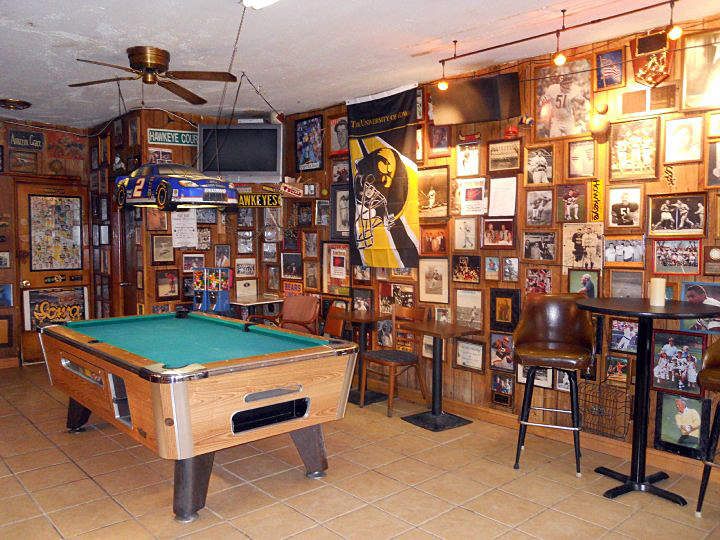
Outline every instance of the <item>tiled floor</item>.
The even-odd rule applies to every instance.
[[[71,435],[64,431],[66,397],[50,387],[42,367],[30,368],[0,371],[0,538],[30,540],[61,537],[142,539],[175,537],[206,538],[362,538],[366,539],[477,538],[636,538],[671,539],[720,538],[720,484],[711,484],[702,518],[695,518],[693,509],[698,487],[696,479],[675,476],[665,483],[691,501],[684,509],[638,492],[611,502],[600,495],[615,483],[592,472],[595,465],[624,466],[620,459],[585,450],[582,479],[575,478],[571,446],[531,436],[519,471],[512,469],[516,431],[476,421],[465,427],[436,434],[417,428],[397,418],[387,419],[383,403],[362,410],[350,405],[345,419],[325,426],[330,466],[326,479],[306,480],[290,438],[285,435],[218,452],[207,504],[198,521],[185,525],[174,522],[171,508],[173,463],[162,460],[105,424],[96,424],[83,434]],[[416,406],[402,401],[396,405],[398,414],[419,410]]]

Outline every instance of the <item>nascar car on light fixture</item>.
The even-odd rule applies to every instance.
[[[168,163],[166,164],[146,164],[136,169],[128,175],[117,178],[115,184],[115,199],[120,209],[126,205],[156,205],[159,209],[169,211],[179,207],[236,205],[238,201],[237,192],[233,183],[214,177],[210,177],[186,165]]]

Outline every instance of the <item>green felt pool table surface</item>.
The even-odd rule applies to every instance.
[[[244,332],[245,323],[212,318],[190,313],[187,318],[178,318],[173,314],[147,315],[71,322],[67,324],[68,328],[94,339],[162,364],[168,369],[181,368],[194,363],[203,364],[253,356],[296,351],[328,344],[328,340],[288,333],[284,331],[256,326],[251,326]]]

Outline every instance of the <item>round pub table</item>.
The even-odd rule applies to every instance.
[[[720,307],[711,305],[668,300],[664,306],[651,306],[648,299],[622,298],[596,298],[577,300],[578,308],[599,314],[638,318],[639,323],[637,339],[636,378],[634,401],[632,448],[630,475],[626,475],[605,467],[597,467],[594,472],[618,480],[622,484],[606,491],[603,496],[612,499],[629,492],[638,491],[646,492],[684,506],[688,503],[683,497],[653,485],[670,477],[662,471],[646,476],[646,454],[648,429],[650,380],[653,357],[652,342],[653,320],[658,319],[674,319],[709,318],[720,316]]]

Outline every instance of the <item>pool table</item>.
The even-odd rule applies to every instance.
[[[205,503],[215,451],[282,433],[289,432],[306,467],[308,477],[324,476],[327,462],[321,424],[344,416],[357,350],[355,344],[207,314],[177,313],[81,321],[41,328],[41,341],[52,384],[69,395],[67,428],[80,431],[92,412],[164,458],[176,460],[173,509],[177,520],[192,521]]]

